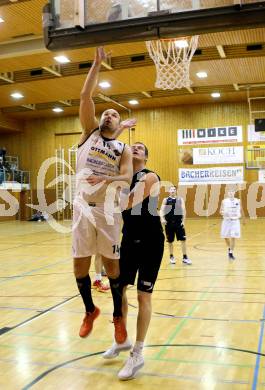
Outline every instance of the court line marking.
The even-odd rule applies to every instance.
[[[188,318],[185,318],[177,326],[173,335],[168,339],[167,344],[170,344],[171,340],[173,340],[177,333],[178,333],[188,320]],[[194,238],[199,236],[203,234],[208,231],[210,227],[217,225],[216,221],[215,223],[209,224],[206,229],[195,234],[189,237],[189,242],[193,240]],[[195,304],[192,307],[188,313],[188,317],[194,312],[199,305],[200,303],[200,301]],[[156,357],[159,358],[160,358],[165,351],[167,347],[163,347]],[[203,299],[206,294],[207,296],[208,292],[209,291],[202,293],[202,297],[198,298],[200,299]],[[154,291],[160,291],[158,290],[154,289],[156,290]]]
[[[245,292],[227,291],[211,291],[211,294],[226,294],[245,295],[265,295],[265,292]],[[201,290],[183,290],[165,289],[156,289],[155,292],[161,292],[180,293],[208,293],[208,290],[205,291]],[[211,287],[208,288],[211,289]],[[213,274],[212,276],[214,276]]]
[[[165,280],[178,279],[197,278],[205,278],[214,276],[219,277],[231,277],[238,278],[242,277],[242,278],[246,277],[251,278],[264,278],[264,275],[248,275],[247,271],[246,273],[240,274],[234,274],[230,273],[218,274],[213,273],[209,274],[203,273],[205,274],[189,275],[177,275],[179,276],[160,278],[156,280],[158,281]]]
[[[45,315],[53,311],[53,309],[64,305],[65,304],[69,301],[76,298],[80,296],[79,292],[78,294],[66,299],[63,301],[49,308],[42,311],[42,312],[35,315],[12,327],[8,327],[2,328],[2,332],[0,336],[1,336],[9,332],[18,327],[20,327],[31,322],[37,318],[41,316]],[[58,263],[54,263],[52,264],[51,264],[41,268],[47,268],[55,265],[58,264]],[[0,281],[0,284],[2,284],[6,282],[6,280],[2,281]],[[68,261],[68,259],[60,262],[59,263],[61,263],[67,261]],[[34,272],[34,270],[30,271],[28,272]],[[16,279],[17,277],[13,278]],[[130,290],[130,288],[127,289]]]
[[[31,298],[29,299],[36,298],[68,298],[72,296],[70,295],[0,295],[0,298]]]
[[[198,365],[211,365],[223,367],[230,367],[247,368],[252,369],[256,366],[253,364],[228,363],[226,363],[212,360],[208,361],[204,360],[205,361],[199,360],[190,360],[170,358],[163,358],[159,359],[159,360],[149,356],[144,356],[144,360],[149,361],[159,361],[163,362],[174,363]],[[43,361],[44,362],[27,361],[28,364],[34,366],[55,366]],[[13,358],[15,359],[0,358],[0,361],[8,363],[19,363],[21,360]],[[125,351],[122,351],[120,356],[115,361],[122,360],[123,362],[123,358],[126,353]],[[96,343],[102,343],[102,340],[96,340],[92,340]],[[88,353],[76,353],[85,357]],[[64,353],[66,351],[59,351],[61,350],[55,352]],[[53,350],[49,352],[54,352]],[[111,340],[108,341],[111,342]]]
[[[164,347],[162,347],[160,351],[156,356],[156,358],[161,358],[161,357],[165,352],[167,348],[167,345],[170,345],[172,340],[173,340],[180,331],[184,325],[185,325],[189,318],[193,313],[199,306],[201,302],[200,303],[200,299],[203,299],[208,293],[208,291],[201,294],[201,297],[199,297],[199,301],[191,307],[187,314],[187,318],[181,320],[179,324],[176,326],[174,331],[171,335],[167,340]]]
[[[261,321],[265,321],[265,319],[247,319],[215,318],[202,317],[184,316],[179,316],[166,313],[153,312],[153,318],[176,319],[188,319],[198,321],[214,321],[219,322],[242,323],[255,323],[259,324]],[[40,312],[39,316],[49,309],[33,308],[21,308],[11,307],[7,306],[7,307],[0,306],[0,310],[9,310],[11,309],[15,311],[29,311]],[[53,308],[49,310],[52,313],[66,313],[79,314],[83,314],[83,311],[79,310],[57,310],[57,308]],[[101,312],[101,315],[108,316],[112,316],[112,312]],[[130,313],[127,317],[137,317],[137,314]],[[128,305],[136,310],[137,307],[131,304]],[[9,329],[14,330],[14,327]]]
[[[159,374],[145,371],[141,371],[137,376],[139,378],[146,376],[148,377],[165,378],[169,378],[177,380],[188,381],[199,383],[207,383],[207,379],[202,378],[189,375],[164,374]],[[118,368],[114,369],[109,367],[95,367],[77,366],[73,365],[73,366],[68,367],[68,369],[77,370],[88,372],[104,374],[108,374],[117,375]],[[218,379],[213,383],[234,384],[243,384],[247,385],[250,383],[246,380],[238,380],[236,381],[232,380]],[[32,383],[22,389],[23,390],[27,390],[33,386],[36,383]]]
[[[90,357],[93,357],[102,354],[104,351],[89,354],[66,361],[56,365],[50,368],[39,375],[28,384],[21,389],[23,390],[27,390],[31,388],[37,383],[41,381],[41,380],[52,372],[58,369],[66,366],[77,361]],[[244,350],[236,348],[231,347],[225,347],[205,345],[187,344],[168,344],[167,347],[192,347],[190,348],[198,347],[207,348],[226,349],[235,351],[240,352],[250,353],[256,355],[257,352],[249,350]],[[185,379],[207,383],[207,380],[204,381],[203,377],[199,377],[195,379],[195,377],[189,376],[185,376],[181,375],[179,376],[172,374],[159,374],[159,375],[155,373],[141,372],[141,376],[145,375],[149,376],[162,377],[171,377],[175,379]],[[236,381],[232,380],[219,379],[214,382],[217,383],[242,384],[249,384],[249,381],[239,380]],[[149,345],[145,347],[151,348],[164,346],[164,344],[159,345],[158,344],[154,345]],[[95,370],[95,368],[86,368],[87,371]],[[96,371],[99,370],[102,372],[102,369],[96,369]],[[265,357],[265,354],[259,354]],[[103,371],[107,371],[104,368]],[[80,369],[83,370],[83,368]]]
[[[180,267],[182,268],[177,268],[175,267],[179,264],[178,263],[174,264],[171,264],[167,263],[168,267],[166,268],[160,268],[161,271],[170,271],[170,273],[174,271],[178,272],[182,272],[184,269],[185,271],[188,270],[189,272],[198,271],[216,271],[221,272],[225,269],[223,267],[221,268],[212,268],[208,265],[207,264],[207,269],[200,268],[198,267],[197,269],[195,265],[192,265],[192,267],[184,266]],[[252,269],[237,268],[235,269],[229,269],[229,272],[265,272],[265,270],[263,269],[256,269],[258,268]]]
[[[224,277],[222,276],[229,277],[227,276],[236,277],[246,277],[251,278],[260,277],[264,277],[264,275],[253,275],[249,275],[247,271],[241,275],[242,274],[215,274],[217,273],[209,274],[204,274],[206,273],[186,276],[188,275],[181,276],[183,275],[179,275],[172,277],[170,277],[158,278],[156,282],[166,280],[180,279],[193,278],[201,278],[206,277],[204,278],[215,276]],[[53,272],[42,274],[29,275],[25,275],[25,277],[51,276],[62,275],[62,276],[69,275],[69,276],[74,274],[71,271],[67,272]],[[10,279],[15,277],[18,275],[12,275],[8,276],[0,276],[0,279]],[[46,259],[42,256],[38,258],[41,260]],[[256,289],[254,288],[240,288],[243,289]],[[95,271],[91,269],[91,273],[95,273]],[[36,258],[31,260],[35,262]],[[258,270],[254,272],[261,272],[262,270],[260,271]],[[230,271],[228,272],[235,271],[233,270],[228,270]],[[226,287],[219,287],[221,288],[225,288]],[[10,270],[6,270],[7,272]],[[236,271],[236,272],[239,270],[234,270]],[[239,272],[243,272],[245,271],[241,271]],[[16,265],[15,263],[14,266]],[[234,287],[229,287],[232,288]]]
[[[200,348],[212,350],[213,349],[217,349],[228,350],[228,351],[244,353],[257,356],[265,357],[265,353],[254,351],[247,349],[232,347],[227,347],[215,345],[201,344],[152,344],[148,345],[145,345],[144,348],[152,349],[153,348],[159,348],[165,346],[169,348],[171,347],[182,348]],[[68,349],[63,350],[54,348],[32,347],[31,345],[30,350],[35,351],[62,353],[72,355],[81,355],[86,358],[87,354],[83,351],[72,351]],[[158,360],[165,361],[177,361],[173,358],[164,358],[148,357],[147,355],[146,359],[151,360],[160,361]],[[13,344],[0,344],[0,348],[13,349],[17,349],[17,346]],[[232,366],[236,364],[236,366],[241,366],[241,364],[230,363],[213,362],[218,365]],[[93,339],[93,343],[97,343],[102,342],[102,340]],[[256,366],[253,364],[252,364],[246,366],[254,368]],[[109,343],[113,341],[112,339],[108,340],[109,341],[104,340],[104,341]],[[199,359],[198,364],[205,363],[200,360]],[[43,338],[47,338],[44,335]],[[106,351],[104,350],[102,353]]]
[[[79,297],[79,294],[77,294],[51,307],[31,317],[12,327],[8,328],[6,328],[6,331],[1,334],[0,335],[1,336],[15,329],[23,326],[30,323],[39,317],[47,314],[53,309],[61,306],[78,297]]]
[[[62,276],[60,275],[65,276],[67,274],[71,275],[72,277],[73,273],[74,272],[68,271],[70,272],[57,272],[45,273],[30,275],[25,275],[25,277],[30,277],[47,276]],[[17,275],[12,275],[8,276],[0,276],[0,279],[9,279],[14,277]]]
[[[48,259],[50,259],[50,255],[48,253],[47,256],[42,256],[44,255],[38,256],[34,256],[34,258],[24,259],[22,260],[20,259],[16,262],[11,263],[9,268],[5,269],[1,268],[1,272],[10,272],[10,269],[12,269],[16,267],[17,266],[21,266],[22,264],[24,268],[25,267],[28,265],[28,261],[31,262],[45,261]],[[7,277],[9,276],[1,276],[1,278],[9,278]],[[11,277],[15,276],[17,275],[10,275],[9,277]],[[2,262],[1,258],[0,260],[0,264]],[[10,260],[9,258],[8,261]],[[29,265],[31,265],[30,263]]]
[[[84,356],[72,359],[66,362],[63,362],[57,365],[56,365],[45,371],[28,384],[21,389],[24,390],[28,390],[46,376],[52,372],[68,364],[70,364],[85,358],[95,356],[103,353],[105,351],[100,351],[102,352],[97,352],[92,354],[88,354]]]
[[[173,340],[183,327],[190,318],[193,312],[198,308],[202,301],[204,297],[208,294],[213,292],[214,291],[210,291],[214,286],[210,287],[209,288],[209,289],[202,293],[198,299],[197,303],[192,306],[188,313],[187,318],[183,319],[176,327],[173,333],[167,340],[166,344],[170,344],[172,340]],[[165,345],[155,357],[159,359],[164,354],[167,348]],[[203,233],[203,232],[200,233],[196,235],[199,235]],[[166,291],[173,292],[169,290],[168,290],[164,290]],[[218,281],[214,281],[215,283]],[[156,290],[154,291],[158,291],[160,290]],[[177,291],[180,292],[182,291]],[[196,291],[199,292],[201,291]]]
[[[71,258],[66,258],[68,259],[61,260],[55,263],[53,263],[40,267],[31,270],[21,274],[19,274],[8,279],[1,280],[0,283],[1,284],[3,284],[7,282],[13,281],[13,280],[22,278],[25,276],[30,275],[30,274],[40,270],[52,267],[56,265],[68,262]]]
[[[53,308],[61,306],[68,302],[69,300],[73,299],[73,296],[60,303],[39,313],[32,317],[26,320],[21,323],[14,326],[6,329],[0,336],[5,334],[15,329],[31,322],[37,318],[50,312]],[[42,269],[48,268],[55,265],[68,261],[69,259],[61,261],[35,269],[22,274],[11,277],[8,279],[1,280],[0,283],[1,284],[20,278],[22,278]],[[192,239],[197,236],[202,234],[204,232],[199,232],[191,237],[190,239]],[[80,295],[78,293],[74,298],[76,298],[76,297]],[[33,245],[31,244],[27,244],[27,246]],[[49,240],[44,240],[46,241],[41,241],[44,242]],[[23,246],[22,244],[18,247]],[[62,239],[64,238],[63,236]]]
[[[194,311],[198,308],[201,303],[202,299],[208,294],[213,292],[214,291],[209,291],[213,288],[211,287],[210,286],[208,291],[203,292],[198,299],[197,303],[193,305],[191,309],[189,311],[186,319],[183,319],[176,327],[174,331],[169,337],[166,342],[166,344],[171,344],[171,342],[181,330],[185,325]],[[161,358],[161,357],[166,351],[167,347],[166,346],[162,348],[161,348],[160,352],[156,355],[156,358]],[[156,290],[154,291],[158,291],[160,290]]]
[[[178,364],[184,364],[199,365],[197,366],[204,365],[211,365],[219,367],[232,367],[250,369],[254,368],[254,365],[248,364],[239,364],[233,363],[235,364],[224,363],[209,361],[197,361],[177,359],[167,359],[161,358],[160,362],[164,362]],[[35,361],[28,361],[30,362],[26,362],[31,366],[44,367],[54,367],[54,365],[43,361],[33,362]],[[21,362],[20,361],[19,359],[14,359],[0,358],[0,362],[6,363],[10,363],[13,365]],[[123,351],[119,357],[117,357],[116,362],[124,361],[124,357],[125,353]],[[151,357],[145,356],[144,359],[151,362],[154,361],[158,361]],[[71,368],[83,370],[82,364],[81,366],[73,367],[69,367],[65,366],[65,368]],[[86,353],[85,356],[87,355]],[[87,366],[86,369],[88,368]]]
[[[201,234],[201,233],[200,232],[200,234]]]
[[[256,390],[257,388],[259,372],[260,364],[260,355],[257,355],[256,360],[255,368],[253,378],[252,386],[252,390]],[[263,321],[262,320],[261,325],[259,338],[258,347],[258,351],[260,354],[262,347],[264,335],[264,321]],[[263,310],[263,314],[262,319],[265,320],[265,306],[264,304]]]
[[[215,321],[219,322],[240,323],[251,323],[258,324],[265,319],[255,319],[247,320],[249,319],[225,318],[213,318],[203,317],[183,316],[179,316],[165,313],[153,312],[153,318],[174,319],[187,319],[195,321]],[[9,310],[11,309],[19,311],[27,311],[42,312],[38,314],[44,314],[45,310],[46,309],[42,309],[20,308],[2,307],[0,305],[0,309]],[[52,313],[66,313],[79,314],[83,314],[83,311],[79,310],[59,310],[53,308],[49,310]],[[101,312],[101,315],[108,316],[112,316],[112,313],[107,313]],[[128,317],[137,317],[137,314],[128,314]],[[137,308],[131,304],[129,304],[130,307]],[[12,330],[15,329],[11,327],[8,329]]]
[[[160,358],[148,356],[144,358],[148,360],[168,361],[184,363],[199,364],[205,365],[210,364],[216,365],[227,366],[245,367],[254,368],[256,364],[225,363],[217,361],[217,362],[212,361],[212,360],[208,362],[200,360],[198,361],[187,360],[172,358]],[[57,336],[52,336],[40,335],[32,333],[26,333],[14,332],[12,335],[23,337],[27,337],[39,339],[50,340],[58,340],[61,338]],[[83,355],[86,353],[78,351],[73,351],[57,349],[45,348],[40,348],[32,346],[31,345],[30,350],[37,351],[51,352]],[[203,345],[197,344],[191,346],[202,347],[211,349],[216,348],[229,349],[229,350],[249,353],[257,355],[259,353],[254,351],[242,349],[234,347],[223,347],[212,345]],[[104,343],[109,344],[113,342],[112,338],[106,339],[96,339],[90,338],[88,341],[88,347],[90,347],[90,343],[93,344]],[[17,348],[12,344],[0,344],[0,348],[15,349]],[[171,344],[168,346],[189,347],[190,345],[186,344]],[[81,340],[78,336],[74,337],[68,337],[69,340],[74,341]],[[157,344],[152,344],[148,345],[145,345],[144,348],[150,348],[157,347]],[[265,354],[260,354],[265,357]]]
[[[22,244],[21,244],[17,246],[12,247],[3,249],[0,249],[0,252],[3,252],[8,250],[9,251],[22,247],[25,247],[39,245],[44,242],[57,241],[55,240],[64,239],[66,238],[64,237],[57,236],[59,237],[51,239],[44,240],[37,242],[37,241],[32,243]]]
[[[187,290],[165,289],[157,289],[153,291],[155,292],[159,292],[180,293],[203,293],[207,291],[211,288],[216,289],[220,287],[201,287],[207,290],[206,291],[201,289],[199,290]],[[265,295],[265,292],[261,292],[255,291],[256,292],[240,291],[233,291],[228,290],[224,291],[212,291],[213,294],[224,294],[245,295]],[[44,295],[0,295],[0,298],[36,298],[34,297],[41,298],[60,297],[64,297],[66,296]],[[137,288],[134,286],[128,291],[136,292]],[[20,275],[18,275],[8,278],[17,278],[24,277],[23,273],[20,277]],[[69,260],[64,260],[61,262],[65,262]],[[48,267],[52,265],[48,265],[44,267]],[[174,280],[176,278],[172,277],[174,278],[169,278]],[[59,263],[58,261],[58,263],[54,263],[55,265]],[[34,270],[30,271],[28,272],[33,272]],[[102,297],[102,294],[98,295]]]

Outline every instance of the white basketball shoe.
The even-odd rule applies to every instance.
[[[132,347],[132,345],[129,339],[127,338],[125,342],[121,344],[119,344],[114,341],[113,345],[107,350],[103,353],[102,357],[105,359],[111,359],[116,358],[119,354],[119,353],[123,351],[127,351],[131,349]]]
[[[130,356],[127,360],[123,368],[119,371],[118,376],[119,380],[129,380],[134,378],[136,374],[144,365],[144,360],[142,354],[137,353],[132,351],[131,353],[130,351]]]

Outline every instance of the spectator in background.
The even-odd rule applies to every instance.
[[[0,157],[2,157],[3,164],[5,165],[6,159],[6,149],[5,147],[1,147],[0,150]]]
[[[11,169],[10,165],[4,158],[3,156],[3,165],[5,172],[5,181],[12,181],[13,179],[13,173]]]
[[[0,156],[0,185],[2,184],[4,180],[4,175],[5,177],[4,173],[4,169],[3,158],[4,157]]]
[[[39,222],[44,221],[46,220],[42,213],[43,212],[37,211],[36,213],[32,215],[31,219],[28,221],[35,221]]]

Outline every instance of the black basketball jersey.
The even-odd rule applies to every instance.
[[[182,198],[178,197],[175,198],[169,197],[166,199],[165,218],[167,222],[169,222],[181,219],[183,216]]]
[[[162,232],[162,226],[160,221],[160,217],[158,213],[158,206],[159,196],[149,196],[140,203],[133,207],[122,212],[123,219],[124,223],[123,228],[123,233],[135,237],[140,237],[144,235],[148,235],[149,231],[153,234],[157,232],[159,233]],[[142,176],[147,174],[153,172],[147,169],[144,169],[134,174],[130,188],[132,192],[136,185],[140,180]],[[160,177],[157,175],[158,178],[160,182]]]

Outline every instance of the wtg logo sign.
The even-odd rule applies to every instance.
[[[190,129],[178,129],[178,145],[202,144],[219,143],[227,143],[225,142],[233,143],[242,142],[242,126],[229,126],[225,127],[214,127],[210,128]]]

